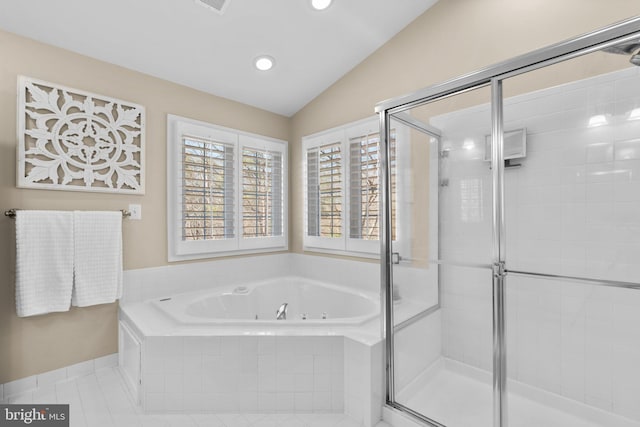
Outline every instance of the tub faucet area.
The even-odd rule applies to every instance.
[[[283,303],[278,309],[276,312],[276,320],[286,320],[287,313],[288,303]]]

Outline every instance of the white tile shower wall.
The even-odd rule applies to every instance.
[[[394,362],[395,386],[397,390],[402,390],[424,371],[441,357],[442,351],[441,316],[442,310],[440,310],[396,332],[394,336]]]
[[[507,267],[513,270],[532,271],[634,282],[640,282],[640,123],[630,113],[640,105],[640,69],[633,68],[598,77],[505,100],[505,130],[527,127],[527,158],[519,160],[523,167],[505,171],[505,200],[507,235]],[[640,368],[636,362],[640,356],[640,295],[638,291],[528,278],[510,275],[508,279],[507,316],[508,373],[511,378],[640,421]],[[480,160],[484,150],[478,142],[472,150],[461,148],[465,138],[480,142],[489,131],[488,108],[480,106],[437,119],[435,124],[442,126],[444,145],[451,150],[446,171],[450,184],[441,195],[442,211],[441,250],[445,258],[483,262],[490,251],[491,183],[488,165]],[[448,357],[488,370],[491,366],[491,275],[478,269],[451,268],[443,272],[443,353]],[[607,116],[609,125],[589,128],[586,124],[596,112]]]
[[[456,266],[441,266],[442,280],[442,326],[443,354],[447,357],[467,363],[473,366],[488,370],[492,369],[492,353],[493,349],[492,326],[492,271],[488,269],[457,267]]]
[[[427,307],[434,305],[438,303],[438,270],[437,265],[433,264],[428,268],[417,268],[401,263],[394,266],[393,275],[394,287],[394,291],[398,291],[400,298],[414,302],[424,302]]]
[[[191,412],[195,411],[256,413],[279,412],[288,413],[297,412],[342,413],[344,409],[344,346],[342,337],[282,337],[228,336],[224,337],[147,337],[143,344],[142,384],[144,409],[149,412]]]

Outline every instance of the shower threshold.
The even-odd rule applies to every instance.
[[[490,373],[447,358],[441,358],[426,370],[397,394],[397,402],[447,426],[454,427],[493,427],[492,399],[493,395]],[[509,427],[640,427],[640,422],[537,388],[515,381],[509,380],[508,402],[509,408],[508,417]]]

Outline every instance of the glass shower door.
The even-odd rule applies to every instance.
[[[505,192],[507,291],[507,338],[510,425],[560,427],[605,426],[640,426],[640,293],[640,114],[640,73],[637,67],[629,64],[629,56],[601,50],[504,80],[504,127],[506,131],[521,132],[522,138],[513,142],[523,148],[511,160],[505,172]]]
[[[396,138],[396,154],[398,175],[391,174],[392,202],[392,250],[393,316],[392,357],[388,365],[393,383],[390,401],[435,426],[493,426],[493,391],[492,382],[493,353],[492,310],[492,265],[494,261],[492,234],[493,197],[490,162],[484,156],[485,142],[491,133],[490,88],[485,86],[392,115],[390,127]],[[478,115],[474,121],[460,121],[467,111],[475,111]]]

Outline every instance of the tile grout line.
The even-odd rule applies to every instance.
[[[73,382],[73,388],[76,393],[79,400],[80,406],[80,411],[85,427],[87,424],[87,416],[85,413],[83,405],[82,400],[81,394],[79,388],[78,389],[77,379],[74,379],[70,381]],[[56,399],[58,402],[58,398],[57,395],[58,391],[56,387]],[[71,415],[71,410],[69,407],[69,415]],[[71,403],[68,405],[71,406]]]

